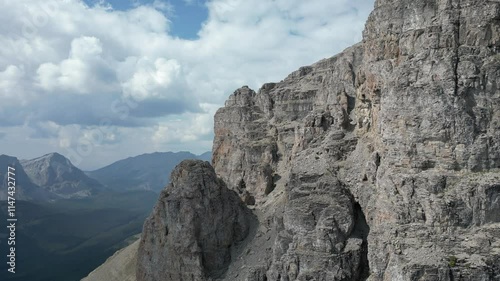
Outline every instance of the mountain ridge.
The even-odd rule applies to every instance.
[[[0,200],[7,200],[7,187],[8,183],[7,178],[8,177],[7,172],[9,166],[15,168],[16,192],[14,197],[18,200],[40,200],[45,201],[52,200],[59,197],[45,190],[31,181],[31,179],[24,170],[19,160],[15,157],[2,154],[0,157],[0,178],[2,178],[2,187],[0,193]]]
[[[90,196],[99,192],[104,188],[98,181],[89,177],[82,171],[73,165],[69,159],[58,153],[53,152],[30,160],[22,160],[21,164],[28,175],[34,183],[63,198],[82,198]]]
[[[90,176],[98,180],[108,187],[114,190],[152,190],[158,192],[166,186],[169,180],[169,174],[177,164],[186,159],[196,159],[209,160],[212,154],[208,152],[200,155],[196,155],[186,151],[178,152],[160,152],[148,153],[126,158],[118,161],[96,170],[85,172]]]

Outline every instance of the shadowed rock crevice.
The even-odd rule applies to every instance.
[[[368,224],[364,213],[359,203],[355,201],[354,206],[354,210],[355,224],[350,236],[354,238],[362,239],[361,259],[358,271],[359,272],[359,276],[357,280],[362,281],[367,280],[370,274],[370,271],[368,257],[368,237],[370,230],[370,228]]]
[[[347,108],[345,112],[345,118],[343,124],[343,128],[348,131],[352,131],[355,129],[357,120],[355,120],[356,118],[354,111],[356,104],[356,98],[348,95],[344,93],[344,95],[346,95],[347,101]]]

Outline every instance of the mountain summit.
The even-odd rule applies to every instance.
[[[8,183],[7,179],[8,175],[8,167],[12,167],[15,168],[15,175],[14,175],[16,187],[16,192],[14,196],[15,200],[24,200],[45,201],[58,198],[58,197],[33,183],[29,176],[27,175],[19,161],[16,157],[5,155],[0,155],[0,177],[2,181],[0,193],[0,200],[7,200]]]
[[[35,184],[63,198],[80,198],[87,197],[101,190],[103,187],[98,181],[89,177],[82,171],[73,165],[70,161],[62,155],[57,153],[52,153],[30,160],[25,160],[21,161],[21,164],[28,175]]]

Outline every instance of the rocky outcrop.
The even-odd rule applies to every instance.
[[[212,163],[217,173],[257,213],[260,226],[248,245],[251,253],[241,256],[246,262],[230,264],[227,280],[422,280],[500,280],[500,106],[500,2],[480,0],[387,1],[379,0],[366,25],[363,41],[340,54],[294,72],[281,82],[265,84],[257,93],[247,87],[236,90],[215,116],[215,134]],[[260,259],[253,258],[252,251],[260,252]]]
[[[231,265],[228,280],[359,280],[367,277],[369,270],[367,259],[367,237],[369,230],[364,214],[348,186],[339,176],[339,167],[355,149],[358,141],[353,120],[355,98],[347,94],[354,91],[353,63],[362,60],[362,45],[357,45],[337,56],[300,69],[279,83],[264,85],[257,93],[245,87],[236,91],[215,115],[215,132],[213,165],[217,173],[246,201],[250,198],[255,199],[255,211],[259,218],[260,226],[248,247],[262,256],[258,259],[243,257],[245,265],[236,278],[232,273],[241,264]]]
[[[224,183],[218,178],[209,163],[198,160],[185,160],[178,165],[171,174],[171,183],[163,190],[151,216],[145,222],[143,232],[138,251],[137,276],[138,281],[168,280],[177,281],[189,280],[193,281],[214,278],[222,275],[231,260],[231,248],[238,242],[243,240],[248,234],[251,221],[251,214],[241,202],[235,192],[228,189]]]

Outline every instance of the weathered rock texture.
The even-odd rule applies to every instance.
[[[138,256],[137,280],[240,280],[245,281],[418,280],[423,281],[500,280],[500,2],[481,0],[378,0],[365,28],[363,41],[338,55],[295,71],[281,82],[265,84],[257,93],[245,86],[235,91],[215,116],[215,135],[212,161],[215,171],[205,162],[184,161],[172,174],[172,182],[161,194],[159,202],[145,225]],[[242,201],[252,209],[258,221],[252,224]]]
[[[231,260],[231,247],[236,243],[243,240],[248,234],[251,215],[234,191],[229,190],[224,183],[218,178],[209,163],[198,160],[185,160],[178,165],[171,174],[171,183],[160,193],[160,198],[151,215],[145,223],[138,251],[137,276],[137,281],[188,281],[206,280],[222,275]]]
[[[215,116],[215,137],[213,149],[213,165],[217,174],[249,205],[253,205],[260,223],[255,235],[250,237],[245,251],[229,267],[225,280],[285,281],[300,280],[500,280],[500,2],[481,0],[378,0],[365,28],[363,41],[340,54],[294,72],[281,82],[265,84],[257,93],[246,86],[237,90]]]

